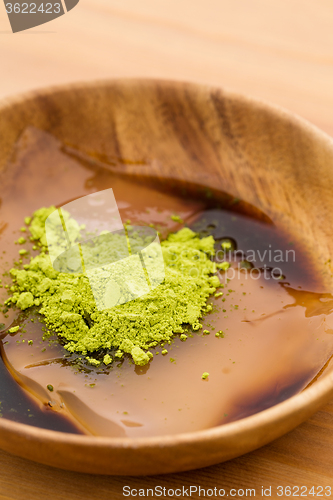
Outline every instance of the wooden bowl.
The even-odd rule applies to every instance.
[[[329,137],[303,120],[275,107],[218,89],[200,85],[162,81],[118,80],[55,88],[4,101],[0,104],[0,168],[4,167],[15,142],[26,126],[32,125],[51,133],[62,141],[84,152],[95,151],[103,158],[145,158],[145,165],[122,164],[119,168],[125,172],[196,183],[226,192],[250,204],[279,224],[290,229],[309,247],[315,247],[319,272],[324,269],[324,264],[333,254],[333,196],[333,142]],[[333,396],[333,369],[329,365],[322,377],[301,393],[267,410],[236,422],[194,433],[137,439],[93,437],[60,433],[0,419],[0,447],[11,453],[46,464],[66,469],[97,474],[147,475],[182,471],[210,465],[233,458],[262,446],[289,431],[309,417]],[[328,288],[333,286],[329,272],[326,278]]]

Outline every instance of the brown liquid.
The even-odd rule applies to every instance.
[[[220,249],[221,238],[231,238],[248,257],[255,251],[254,267],[263,269],[261,275],[238,270],[238,260],[233,261],[231,271],[222,276],[225,280],[224,296],[210,299],[215,309],[203,319],[204,327],[211,332],[207,336],[197,332],[184,343],[177,336],[165,356],[156,355],[150,364],[144,367],[136,367],[127,360],[109,367],[80,370],[75,364],[75,356],[70,356],[59,343],[41,342],[43,324],[31,321],[30,315],[22,315],[21,320],[26,326],[26,334],[6,335],[2,349],[3,360],[24,391],[0,366],[6,377],[0,392],[5,417],[18,419],[29,424],[73,432],[81,432],[99,435],[138,437],[200,430],[242,418],[279,403],[306,387],[333,353],[333,299],[311,273],[311,261],[299,247],[272,225],[218,208],[218,200],[210,200],[209,207],[206,199],[178,195],[127,179],[102,168],[89,168],[63,152],[59,143],[51,136],[35,129],[28,129],[18,143],[11,165],[2,175],[1,240],[6,253],[0,261],[2,270],[12,267],[13,255],[17,259],[18,246],[12,242],[22,235],[17,229],[21,227],[23,218],[42,206],[61,205],[72,199],[106,188],[113,188],[123,221],[130,219],[134,223],[156,223],[164,234],[178,229],[180,225],[172,221],[170,215],[176,213],[202,234],[213,234]],[[274,279],[267,268],[281,268],[284,279]],[[10,318],[0,319],[8,327],[17,313],[10,311]],[[216,338],[214,333],[221,329],[225,332],[225,338]],[[33,345],[16,342],[23,339],[34,339]],[[204,381],[200,377],[206,370],[210,377]],[[49,383],[54,387],[53,393],[46,390]],[[28,418],[28,407],[33,416]]]

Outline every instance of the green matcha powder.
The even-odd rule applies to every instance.
[[[56,332],[69,352],[83,354],[91,365],[99,366],[103,361],[106,366],[115,358],[122,358],[125,353],[129,354],[136,365],[146,365],[153,356],[149,349],[155,346],[170,343],[175,334],[181,334],[181,339],[186,341],[186,333],[189,329],[198,330],[202,328],[200,318],[213,307],[206,302],[209,296],[215,293],[220,282],[216,274],[218,267],[226,269],[226,263],[218,264],[212,261],[215,241],[212,235],[201,239],[190,228],[184,228],[176,233],[171,234],[161,243],[165,267],[165,279],[162,284],[145,295],[129,302],[101,311],[97,310],[88,279],[84,274],[68,274],[55,271],[48,254],[45,232],[45,220],[56,207],[37,209],[32,218],[26,217],[25,222],[31,235],[30,239],[39,250],[39,254],[21,269],[10,269],[13,285],[10,289],[13,294],[6,302],[6,306],[15,305],[22,310],[37,306],[48,329],[44,337]],[[23,244],[23,237],[18,243]]]

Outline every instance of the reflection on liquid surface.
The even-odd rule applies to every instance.
[[[223,296],[210,298],[214,310],[203,319],[203,329],[182,343],[177,336],[165,355],[161,354],[161,348],[155,348],[153,361],[145,367],[133,366],[128,359],[107,367],[78,369],[75,356],[70,357],[59,342],[42,341],[42,326],[36,312],[21,317],[26,333],[5,336],[2,347],[3,359],[16,380],[33,395],[33,418],[21,417],[28,423],[63,430],[107,436],[126,436],[133,437],[169,434],[199,430],[229,422],[255,413],[278,403],[305,388],[333,353],[333,300],[310,273],[311,265],[302,251],[271,225],[257,222],[245,216],[219,209],[205,210],[206,200],[178,196],[127,180],[103,169],[89,169],[63,153],[60,145],[53,137],[30,128],[20,140],[13,164],[3,175],[4,188],[2,197],[1,222],[3,226],[1,241],[6,253],[0,261],[2,270],[8,269],[19,248],[15,244],[23,218],[42,206],[62,203],[100,189],[113,188],[123,221],[130,219],[133,224],[155,223],[163,235],[181,226],[170,217],[176,213],[202,235],[212,233],[217,241],[217,249],[221,249],[221,241],[228,237],[244,255],[229,254],[232,268],[221,275]],[[13,402],[4,401],[4,417],[11,418],[9,407]],[[252,261],[246,270],[239,271],[239,263],[247,259]],[[16,399],[22,398],[26,416],[29,402],[23,392]],[[283,279],[272,276],[272,268],[282,269]],[[10,312],[10,317],[0,320],[9,326],[16,312]],[[207,381],[201,378],[202,372],[210,372]],[[223,338],[214,336],[220,329],[225,333]],[[275,250],[279,250],[281,259],[277,260]],[[262,270],[250,274],[252,268]],[[47,388],[48,384],[54,388],[51,393]],[[6,291],[2,289],[3,298],[7,298]]]

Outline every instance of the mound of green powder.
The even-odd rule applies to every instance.
[[[125,352],[130,355],[136,365],[146,365],[153,356],[149,349],[170,342],[175,334],[182,334],[190,328],[197,330],[201,328],[200,318],[212,308],[207,302],[208,297],[215,293],[220,283],[216,275],[217,267],[211,258],[214,254],[214,240],[212,236],[200,239],[191,229],[185,228],[168,236],[161,244],[165,267],[165,278],[162,284],[145,295],[133,300],[102,311],[97,310],[88,279],[84,274],[72,274],[57,272],[52,266],[50,258],[46,251],[45,220],[56,207],[38,209],[31,218],[25,218],[32,240],[40,253],[21,269],[11,269],[10,273],[13,281],[12,295],[7,301],[7,305],[16,305],[21,311],[37,306],[49,331],[57,333],[67,351],[81,353],[93,365],[98,366],[103,360],[106,365],[112,362],[114,356],[120,359]]]

